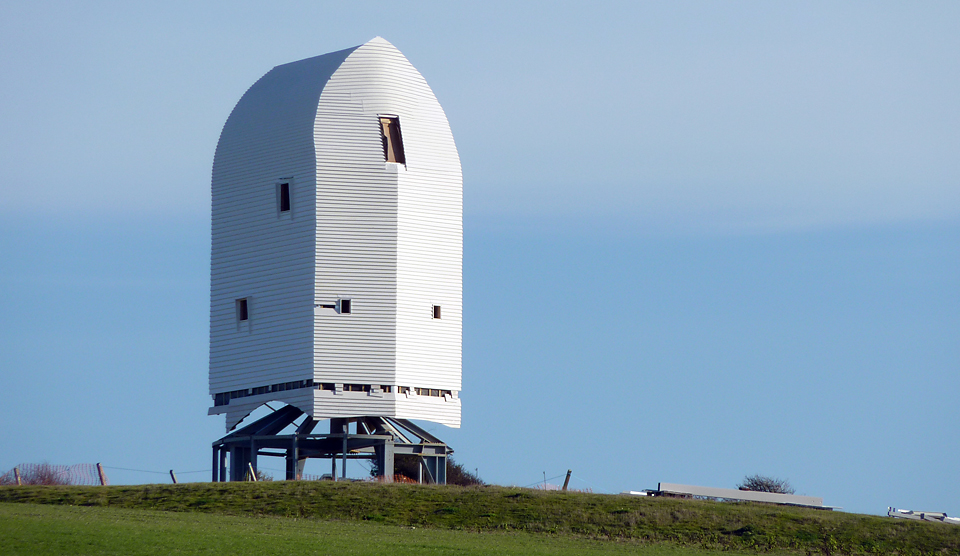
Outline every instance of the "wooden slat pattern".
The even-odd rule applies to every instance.
[[[460,162],[445,114],[422,76],[390,42],[377,38],[362,46],[276,67],[247,91],[225,124],[214,162],[212,228],[210,394],[286,381],[312,379],[317,383],[395,385],[460,391],[461,384],[462,278],[462,184]],[[317,418],[368,415],[426,419],[453,426],[460,424],[460,400],[386,394],[380,397],[312,390],[312,406],[299,391],[268,394],[271,399],[295,404]],[[385,163],[378,114],[399,115],[407,165]],[[276,180],[292,176],[290,213],[277,213]],[[260,397],[210,409],[212,413],[228,413],[228,423]],[[237,324],[233,302],[242,296],[250,299],[250,322]],[[352,299],[351,315],[318,307]],[[442,306],[442,319],[431,318],[434,304]]]

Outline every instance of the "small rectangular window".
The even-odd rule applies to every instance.
[[[243,322],[249,320],[248,299],[245,298],[236,300],[236,307],[237,317],[238,321]]]
[[[340,311],[338,311],[342,314],[351,314],[352,308],[352,299],[339,299]]]
[[[286,212],[290,211],[290,182],[281,182],[279,185],[279,208],[280,212]]]
[[[441,319],[441,306],[437,305],[433,305],[433,319]]]
[[[383,145],[385,161],[405,164],[405,158],[401,133],[400,129],[399,118],[395,116],[380,116],[381,132],[381,136]]]

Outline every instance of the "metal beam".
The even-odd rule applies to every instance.
[[[314,429],[319,423],[313,417],[307,416],[305,419],[297,429],[296,432],[297,435],[307,435],[311,434]]]
[[[223,438],[257,435],[275,435],[295,421],[304,412],[298,408],[288,405],[270,414],[265,416],[250,424],[229,434]]]
[[[217,445],[212,446],[212,459],[211,474],[212,472],[211,482],[219,482],[218,474],[219,466],[218,464],[220,447]]]
[[[331,474],[335,479],[346,478],[346,460],[351,459],[376,459],[380,470],[390,479],[395,471],[394,454],[408,454],[420,456],[430,482],[446,483],[446,456],[453,451],[443,442],[407,420],[378,417],[338,418],[330,419],[330,434],[311,434],[319,423],[308,415],[293,434],[278,434],[302,414],[301,410],[287,406],[222,438],[213,444],[214,480],[227,481],[243,480],[248,468],[257,469],[257,456],[285,457],[285,475],[288,480],[301,476],[307,458],[331,458]],[[351,434],[349,428],[350,421],[358,422],[357,433]],[[337,471],[337,459],[342,460],[339,477]],[[230,457],[229,474],[226,462],[228,452]],[[419,440],[410,442],[414,436]]]
[[[423,440],[425,440],[431,443],[442,444],[444,443],[442,441],[425,430],[406,419],[389,419],[397,424],[407,430],[413,433]]]

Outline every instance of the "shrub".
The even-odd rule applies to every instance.
[[[73,484],[70,474],[67,469],[61,466],[55,466],[45,462],[40,464],[22,464],[18,467],[23,485],[68,485]],[[11,470],[0,477],[0,484],[5,485],[11,485],[16,484],[14,471]]]
[[[757,474],[750,476],[746,476],[742,482],[736,486],[741,490],[786,494],[795,494],[794,489],[787,480]]]
[[[452,484],[462,486],[481,485],[485,484],[476,473],[469,471],[461,464],[454,461],[452,457],[447,456],[447,484]]]
[[[447,484],[465,486],[486,484],[475,474],[469,471],[461,464],[455,462],[452,457],[447,456],[446,463]],[[397,454],[394,459],[394,471],[395,475],[407,477],[415,482],[419,477],[420,456],[403,454]],[[378,477],[383,474],[374,461],[369,474],[373,477]]]

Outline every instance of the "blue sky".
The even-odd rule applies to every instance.
[[[484,5],[284,3],[34,3],[0,5],[0,341],[0,469],[24,462],[104,462],[114,482],[165,481],[161,472],[209,470],[209,444],[222,433],[222,417],[206,417],[210,165],[221,126],[246,88],[275,65],[359,44],[379,34],[394,43],[426,77],[447,113],[464,165],[465,208],[463,429],[434,428],[455,447],[457,459],[493,483],[526,485],[574,469],[575,486],[605,493],[656,487],[660,481],[732,488],[745,474],[762,473],[788,478],[798,490],[850,511],[882,514],[888,505],[960,515],[960,485],[950,481],[960,454],[960,292],[960,7],[952,3],[648,3]],[[206,480],[204,471],[180,479]]]

